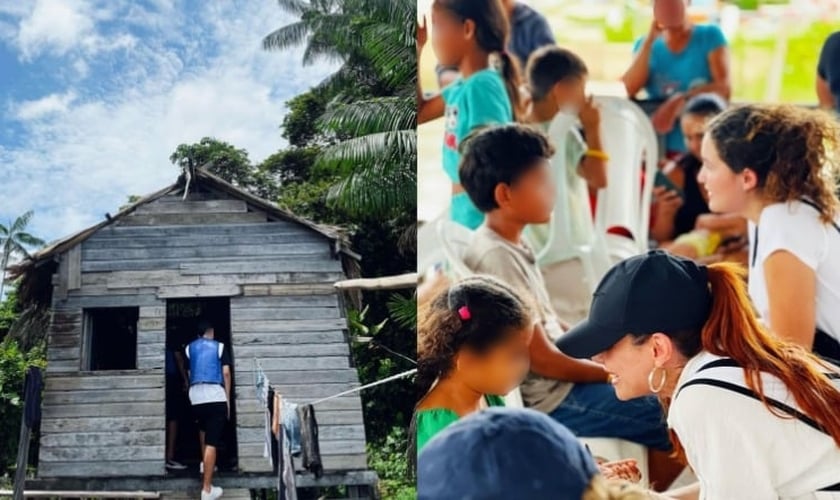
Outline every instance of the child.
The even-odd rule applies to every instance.
[[[464,257],[464,263],[475,272],[494,275],[521,292],[537,309],[534,316],[538,319],[529,350],[532,371],[520,387],[525,405],[543,412],[570,428],[576,435],[586,437],[615,437],[639,443],[651,449],[650,461],[653,478],[657,485],[668,486],[682,469],[668,457],[671,446],[657,398],[645,398],[624,402],[617,400],[607,373],[601,365],[589,361],[572,359],[560,352],[552,342],[563,334],[532,252],[522,240],[522,233],[527,224],[548,222],[556,199],[548,160],[555,152],[542,132],[520,125],[508,125],[483,131],[469,141],[460,172],[464,186],[476,206],[486,214],[485,223],[476,231]]]
[[[565,428],[545,415],[532,410],[507,408],[493,408],[478,413],[455,423],[425,448],[420,455],[417,494],[418,500],[453,500],[470,499],[499,500],[523,499],[534,500],[640,500],[656,498],[635,485],[615,479],[621,476],[608,469],[599,468],[582,444]]]
[[[582,261],[569,255],[577,247],[590,247],[594,258],[601,257],[598,267],[605,270],[608,265],[607,249],[601,238],[596,237],[590,204],[590,195],[605,187],[607,182],[607,155],[601,151],[600,124],[599,110],[585,94],[588,71],[583,61],[571,51],[555,46],[546,46],[536,51],[529,60],[526,71],[532,103],[525,121],[546,133],[556,115],[564,111],[574,112],[578,117],[584,134],[574,126],[566,137],[564,158],[552,158],[556,180],[565,183],[566,200],[563,217],[568,223],[568,227],[560,227],[555,219],[555,232],[569,252],[553,252],[541,260],[540,264],[547,282],[555,311],[565,322],[574,323],[586,317],[594,283],[588,285],[584,280],[585,273]],[[538,248],[546,244],[549,236],[549,224],[529,226],[529,240]]]
[[[418,451],[437,433],[460,418],[480,409],[482,401],[489,406],[504,406],[502,396],[517,387],[526,376],[529,364],[528,347],[532,330],[527,307],[514,291],[497,280],[487,277],[471,277],[444,289],[429,302],[420,306],[418,325],[418,385],[423,396],[417,406],[413,423],[416,429],[416,447]]]
[[[509,33],[508,19],[499,0],[435,0],[432,11],[432,21],[435,32],[433,43],[436,56],[441,64],[457,66],[462,77],[444,89],[441,95],[426,99],[418,83],[418,122],[422,123],[445,116],[445,131],[443,147],[443,169],[452,182],[451,219],[472,229],[476,228],[483,221],[483,216],[470,201],[460,184],[458,169],[460,158],[459,145],[472,130],[479,126],[510,123],[519,115],[519,74],[515,61],[505,50]],[[425,22],[418,26],[418,59],[427,38]],[[495,61],[491,67],[491,55]]]

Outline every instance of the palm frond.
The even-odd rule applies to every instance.
[[[291,48],[298,47],[307,43],[310,32],[310,24],[300,21],[280,28],[263,38],[263,48],[266,50],[285,50]]]
[[[319,158],[318,163],[322,166],[330,165],[334,167],[351,167],[370,164],[376,162],[385,162],[389,159],[398,159],[408,162],[416,162],[416,130],[400,130],[366,135],[339,143],[325,150]]]
[[[24,245],[32,247],[37,247],[42,246],[46,244],[46,242],[28,233],[23,232],[16,235],[15,236],[18,242]]]
[[[30,210],[25,213],[17,218],[12,225],[10,229],[10,233],[13,234],[23,231],[30,222],[33,216],[34,212]]]
[[[407,296],[400,293],[396,293],[389,298],[387,305],[390,315],[400,327],[410,330],[415,330],[417,322],[417,304],[415,295]]]
[[[285,12],[302,18],[306,13],[310,11],[312,7],[308,2],[301,0],[278,0],[278,7]]]
[[[4,236],[9,234],[9,230],[5,225],[1,224],[0,225],[0,235],[2,235]]]
[[[408,210],[416,210],[416,162],[383,162],[354,170],[344,176],[329,192],[329,201],[349,213],[373,215],[385,218],[404,213]]]
[[[357,136],[390,131],[416,129],[416,104],[414,98],[389,97],[387,98],[378,98],[346,104],[335,105],[326,111],[319,120],[321,126],[340,133],[344,132]]]

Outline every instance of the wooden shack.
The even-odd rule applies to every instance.
[[[211,317],[217,337],[232,348],[234,389],[231,431],[220,454],[219,482],[224,488],[272,486],[270,461],[263,456],[265,433],[263,409],[256,402],[254,369],[258,361],[271,383],[290,401],[306,403],[359,385],[350,355],[342,298],[333,283],[357,272],[358,260],[339,231],[311,223],[246,192],[200,168],[171,185],[124,208],[94,226],[50,245],[10,271],[20,278],[19,291],[24,301],[42,304],[51,311],[41,429],[36,488],[180,490],[197,483],[197,477],[172,476],[165,471],[165,403],[164,349],[172,332],[188,330],[191,317]],[[355,393],[316,406],[325,476],[318,480],[301,473],[300,485],[372,484],[377,476],[367,470],[361,398]],[[178,440],[187,448],[198,446],[187,436]]]

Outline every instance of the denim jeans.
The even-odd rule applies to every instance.
[[[593,437],[618,438],[637,443],[653,449],[668,451],[672,449],[663,410],[658,400],[652,396],[623,401],[617,399],[614,388],[609,384],[598,384],[576,384],[562,403],[548,414],[555,420],[566,426],[578,437]]]

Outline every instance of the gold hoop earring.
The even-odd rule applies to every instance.
[[[660,367],[655,367],[651,371],[648,376],[648,382],[649,388],[654,394],[658,394],[663,388],[665,384],[667,377],[667,373],[664,368]],[[662,369],[662,375],[658,385],[654,388],[654,378],[655,374],[658,369]]]

